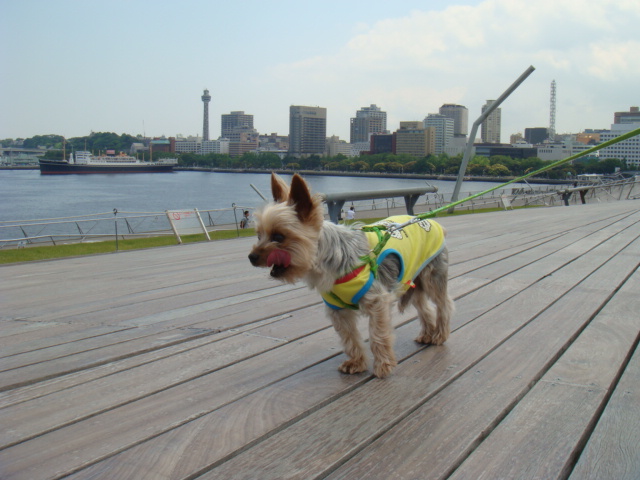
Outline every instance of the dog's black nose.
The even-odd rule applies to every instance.
[[[248,255],[248,257],[253,266],[257,265],[257,263],[259,259],[259,255],[255,254],[256,253],[252,253]]]

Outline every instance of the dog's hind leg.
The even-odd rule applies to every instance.
[[[370,345],[374,358],[374,374],[379,378],[383,378],[389,375],[393,370],[397,364],[393,348],[394,340],[394,331],[391,319],[391,307],[395,300],[395,295],[385,291],[374,294],[368,293],[360,302],[360,307],[369,315],[369,325]]]
[[[328,309],[331,320],[334,328],[340,337],[343,345],[344,351],[348,359],[341,364],[339,369],[342,373],[353,374],[365,371],[367,368],[367,362],[363,343],[359,332],[357,328],[357,316],[356,312],[346,309],[338,310]]]
[[[415,340],[419,343],[428,344],[432,343],[432,333],[434,332],[436,323],[436,313],[435,308],[431,303],[427,294],[424,290],[421,284],[422,281],[419,276],[415,281],[416,287],[411,300],[418,313],[418,317],[421,325],[421,332]]]
[[[420,335],[416,339],[418,343],[441,345],[448,339],[450,332],[450,319],[454,310],[454,304],[448,293],[448,256],[445,250],[425,268],[415,280],[416,288],[412,300],[414,305],[418,311],[422,327]],[[437,310],[434,315],[433,307],[430,303],[429,298],[435,303]]]

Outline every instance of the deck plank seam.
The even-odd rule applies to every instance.
[[[562,478],[566,479],[570,476],[577,464],[587,444],[602,416],[626,369],[640,343],[640,330],[634,341],[632,349],[630,348],[625,358],[609,386],[604,391],[603,398],[576,445],[567,464],[566,468],[562,473]],[[624,280],[626,281],[640,267],[640,265]],[[624,282],[615,290],[618,291],[624,283]]]

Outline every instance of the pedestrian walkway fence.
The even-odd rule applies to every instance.
[[[131,212],[114,210],[109,212],[58,218],[0,222],[0,248],[15,247],[19,248],[37,245],[55,245],[64,243],[87,242],[152,236],[173,235],[180,244],[182,235],[200,233],[209,238],[209,232],[218,229],[237,229],[244,210],[253,211],[254,207],[234,206],[232,208],[205,210],[192,209],[178,210],[170,210],[163,212]]]

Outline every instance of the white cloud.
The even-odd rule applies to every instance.
[[[480,107],[487,98],[495,98],[532,63],[537,70],[521,87],[503,105],[503,118],[513,123],[504,126],[503,139],[514,131],[530,126],[545,125],[548,120],[549,83],[555,78],[564,97],[575,95],[592,102],[596,112],[603,113],[595,105],[602,102],[605,88],[631,77],[637,78],[640,69],[637,57],[640,35],[636,27],[640,19],[640,2],[612,0],[539,0],[535,2],[520,0],[488,0],[475,6],[452,6],[440,11],[416,11],[402,18],[383,20],[358,33],[338,51],[291,64],[278,65],[279,78],[295,77],[297,81],[306,82],[306,89],[318,93],[319,102],[330,102],[337,89],[353,92],[354,104],[334,106],[333,110],[351,117],[360,106],[376,103],[389,112],[390,128],[395,129],[399,120],[420,119],[446,102],[458,102],[470,107],[470,121],[478,115]],[[614,111],[629,106],[608,104],[605,119],[592,127],[606,127]],[[591,120],[581,117],[582,127]],[[626,100],[629,105],[637,101],[637,97]],[[575,123],[567,128],[579,128]]]
[[[638,60],[638,52],[640,52],[640,42],[636,41],[628,41],[624,42],[616,42],[593,44],[589,46],[589,50],[591,57],[591,63],[588,69],[590,74],[603,80],[613,82],[621,76],[634,76],[640,79],[640,63]]]

